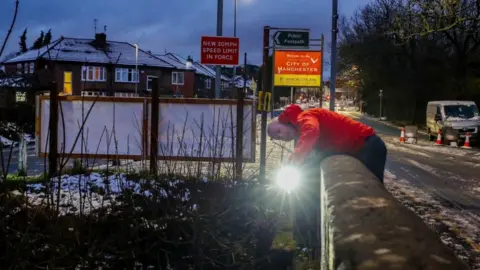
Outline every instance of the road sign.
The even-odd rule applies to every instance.
[[[276,50],[274,57],[274,86],[303,87],[321,87],[321,70],[323,58],[321,51],[298,51]]]
[[[274,34],[273,38],[275,45],[287,47],[308,47],[310,39],[309,38],[309,31],[279,31]]]
[[[238,65],[239,61],[239,38],[229,37],[205,36],[201,36],[201,63],[209,65]]]

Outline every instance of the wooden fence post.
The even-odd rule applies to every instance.
[[[150,139],[150,173],[156,175],[157,175],[157,171],[158,143],[158,133],[159,111],[159,95],[158,78],[152,78],[151,85],[152,83],[151,105],[150,130],[151,128]]]

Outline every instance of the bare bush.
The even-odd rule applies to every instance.
[[[75,124],[80,128],[70,149],[64,145],[60,146],[59,172],[54,179],[37,178],[35,182],[24,181],[17,185],[7,185],[5,192],[0,195],[0,212],[5,218],[0,221],[1,234],[7,237],[0,243],[0,250],[5,254],[0,260],[0,264],[7,269],[63,268],[86,269],[118,269],[123,267],[129,269],[283,269],[277,265],[272,266],[270,248],[276,232],[277,219],[285,206],[282,198],[273,189],[267,194],[263,185],[253,181],[235,182],[233,172],[234,162],[195,161],[162,160],[162,156],[175,156],[198,157],[202,154],[220,156],[231,153],[233,149],[227,149],[228,141],[234,139],[231,107],[227,115],[215,114],[209,129],[205,128],[205,118],[195,123],[201,132],[196,135],[187,125],[187,118],[181,128],[176,129],[169,123],[165,142],[159,145],[158,172],[154,174],[147,173],[148,162],[142,160],[123,165],[116,165],[110,160],[119,160],[116,134],[115,123],[105,124],[101,136],[107,139],[95,142],[85,127],[92,106],[100,106],[94,101],[91,106],[85,107],[84,117]],[[88,152],[92,143],[98,151],[100,141],[116,149],[99,169],[97,154]],[[82,155],[73,161],[69,158],[76,144],[81,145]],[[258,169],[256,164],[246,164],[245,168],[250,170],[249,179],[254,179]],[[198,148],[188,148],[187,138],[196,138]],[[64,111],[60,104],[59,113],[59,124],[64,126]],[[282,145],[275,150],[284,151]],[[292,261],[288,254],[287,265]],[[245,115],[246,122],[252,115]],[[244,129],[245,134],[253,131]]]

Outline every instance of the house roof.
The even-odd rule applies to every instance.
[[[211,69],[211,68],[199,62],[193,61],[193,63],[192,67],[196,72],[197,73],[211,78],[215,78],[216,74],[215,70]],[[163,56],[168,58],[181,64],[185,67],[187,63],[187,59],[175,53],[168,53],[164,55]],[[225,81],[230,81],[231,79],[226,76],[222,75],[221,79]]]
[[[68,38],[62,37],[54,42],[39,49],[29,51],[16,57],[9,59],[4,63],[13,63],[33,61],[40,58],[49,59],[56,61],[77,62],[88,63],[101,63],[106,64],[111,63],[121,65],[136,65],[136,50],[135,46],[129,43],[125,42],[107,41],[107,45],[105,49],[100,49],[92,45],[93,39]],[[138,65],[143,66],[147,66],[167,68],[179,68],[149,53],[139,49],[138,54]]]

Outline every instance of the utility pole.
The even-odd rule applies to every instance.
[[[217,0],[217,36],[222,36],[223,28],[223,0]],[[221,96],[221,65],[217,65],[216,67],[215,88],[215,98],[219,99]]]
[[[338,28],[337,30],[338,12],[338,0],[332,0],[332,40],[331,44],[332,48],[331,49],[331,65],[330,88],[330,106],[329,106],[331,111],[334,111],[335,107],[335,101],[336,79],[336,72],[337,50],[337,36]]]
[[[237,19],[237,0],[234,0],[234,27],[233,32],[234,30],[233,36],[236,37],[237,33],[236,29]],[[235,79],[236,77],[236,67],[234,64],[233,69],[233,74],[232,78],[234,86],[236,87]]]

